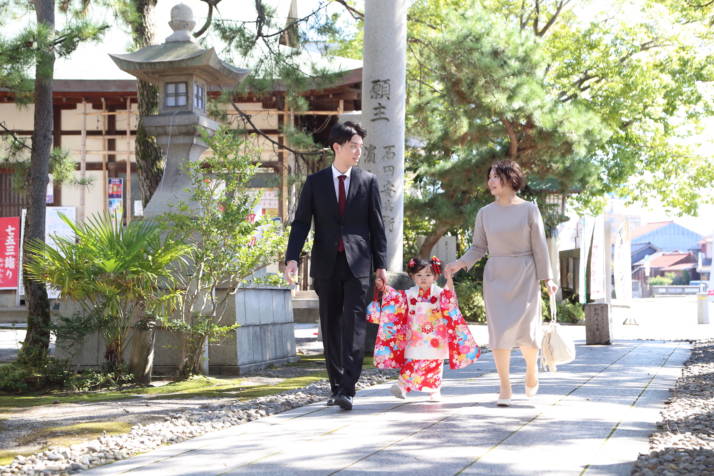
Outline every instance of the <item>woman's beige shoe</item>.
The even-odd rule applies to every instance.
[[[526,385],[525,388],[525,393],[527,398],[531,398],[535,396],[537,393],[539,389],[539,384],[538,382],[535,386],[531,387],[530,387]]]
[[[511,398],[498,398],[497,401],[497,406],[502,407],[509,407],[511,404]]]

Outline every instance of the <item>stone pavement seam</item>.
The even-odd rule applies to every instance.
[[[349,468],[368,458],[388,449],[393,446],[424,431],[429,429],[436,425],[445,421],[454,416],[456,412],[452,412],[426,426],[422,427],[411,433],[405,435],[401,438],[394,440],[388,444],[356,460],[344,467],[330,473],[326,476],[331,476]],[[476,402],[466,407],[470,407],[478,405],[478,402]],[[393,407],[389,410],[392,410],[408,403],[405,403],[396,407]]]
[[[657,370],[630,405],[629,407],[632,408],[636,407],[641,398],[649,388],[654,380],[659,377],[663,368],[671,359],[675,352],[681,348],[681,344],[677,344],[667,356],[663,360],[657,368]],[[617,431],[623,422],[624,420],[620,419],[614,426],[602,442],[599,449],[605,448],[611,438]],[[579,476],[585,475],[592,465],[592,463],[587,463],[579,474]]]
[[[522,429],[534,421],[543,414],[543,411],[522,424],[517,428],[505,436],[500,440],[487,449],[480,455],[475,459],[460,470],[456,472],[454,476],[460,475],[470,467],[477,463],[481,459],[508,439],[517,433]]]
[[[215,476],[221,476],[227,474],[229,474],[239,468],[249,466],[265,459],[285,453],[285,450],[279,450],[269,454],[265,454],[254,460],[249,461],[227,468],[226,471],[219,473]],[[313,441],[341,430],[355,423],[346,423],[348,424],[341,425],[319,434],[314,437],[305,441]],[[302,417],[306,415],[326,410],[323,406],[313,411],[298,415],[290,419]],[[410,402],[406,402],[394,406],[379,413],[385,413],[408,404]],[[362,459],[356,461],[345,467],[337,470],[329,474],[334,474],[355,464]],[[372,453],[373,454],[379,452],[379,450]],[[432,425],[438,423],[438,421],[432,424]]]
[[[507,435],[502,439],[487,449],[480,455],[462,468],[462,469],[455,473],[455,476],[461,474],[474,465],[485,456],[497,448],[506,441],[527,426],[545,414],[546,410],[543,410],[537,414],[532,418]],[[639,343],[638,345],[629,350],[615,360],[604,367],[585,381],[577,385],[571,390],[551,404],[550,406],[556,406],[575,392],[591,381],[641,346]]]

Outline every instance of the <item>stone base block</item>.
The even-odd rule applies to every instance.
[[[610,306],[606,303],[590,303],[585,305],[586,345],[611,345],[611,333]]]

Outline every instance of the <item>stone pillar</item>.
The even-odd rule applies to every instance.
[[[218,128],[218,123],[200,114],[192,112],[183,112],[175,115],[163,114],[144,118],[145,128],[149,134],[156,136],[157,140],[166,159],[165,169],[160,183],[144,210],[144,217],[149,219],[174,210],[173,208],[181,202],[191,205],[192,186],[191,180],[184,169],[186,163],[198,161],[203,153],[207,148],[199,134],[199,129],[214,131]]]
[[[611,345],[610,309],[609,303],[589,303],[584,306],[585,310],[586,340],[586,345]]]
[[[402,272],[403,249],[404,160],[405,128],[406,70],[407,0],[365,0],[364,40],[364,58],[362,84],[362,126],[368,130],[360,165],[377,176],[380,186],[383,214],[388,243],[387,260],[387,271]]]

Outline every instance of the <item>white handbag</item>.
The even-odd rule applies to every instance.
[[[562,328],[557,322],[555,296],[550,296],[550,309],[551,319],[550,323],[545,326],[541,349],[542,354],[541,361],[542,366],[546,371],[557,372],[557,365],[569,363],[575,359],[576,353],[574,342],[564,333]]]

